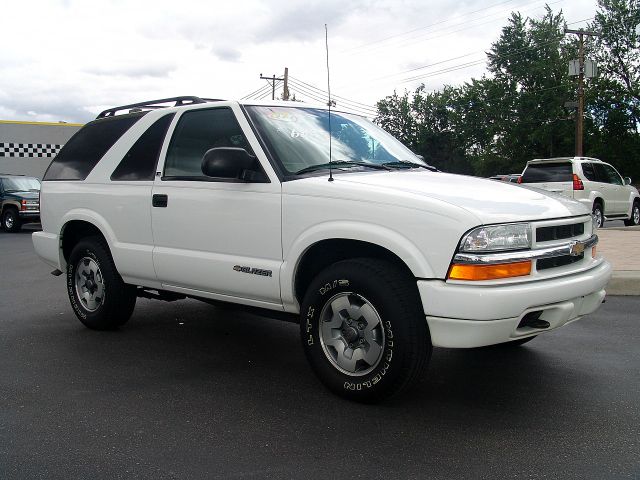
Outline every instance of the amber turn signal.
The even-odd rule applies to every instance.
[[[450,269],[448,278],[454,280],[461,280],[474,281],[500,279],[514,277],[530,275],[531,271],[531,261],[501,264],[487,265],[461,264],[453,264]]]

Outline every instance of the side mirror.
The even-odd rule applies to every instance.
[[[262,171],[260,165],[256,157],[248,153],[245,149],[234,147],[219,147],[210,149],[204,154],[201,167],[203,174],[209,177],[228,179],[234,179],[246,182],[263,183],[269,182],[266,176]]]
[[[629,177],[624,177],[624,185],[631,185],[631,178]]]

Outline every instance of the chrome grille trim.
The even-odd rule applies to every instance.
[[[518,251],[500,253],[480,254],[458,253],[454,256],[453,262],[459,264],[479,264],[483,265],[521,262],[563,256],[570,256],[575,255],[575,249],[578,244],[583,251],[598,244],[598,238],[595,233],[591,237],[583,241],[575,240],[558,245],[549,247],[532,250]]]

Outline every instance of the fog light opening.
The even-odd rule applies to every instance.
[[[521,320],[517,328],[522,328],[527,327],[537,329],[545,329],[550,327],[550,323],[544,320],[541,320],[540,317],[544,311],[534,311],[526,314]]]

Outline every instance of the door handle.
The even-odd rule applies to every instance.
[[[157,207],[166,208],[168,205],[168,195],[164,194],[153,194],[152,199],[152,203],[153,207]]]

